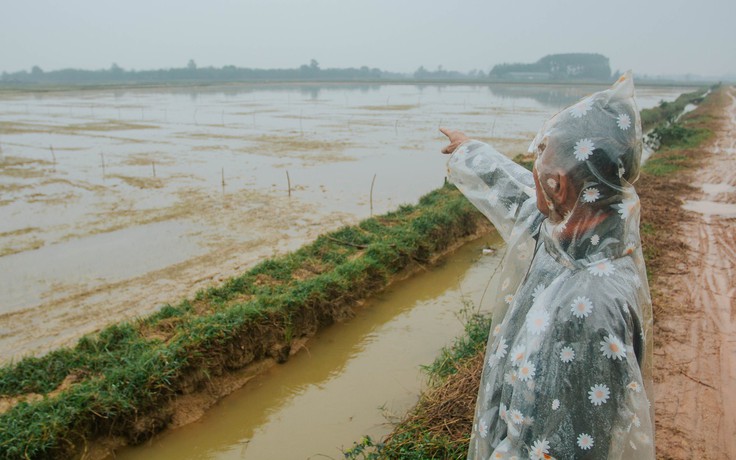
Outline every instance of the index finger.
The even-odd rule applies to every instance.
[[[450,130],[446,128],[440,127],[439,130],[441,132],[446,136],[449,138],[451,137],[451,132]]]

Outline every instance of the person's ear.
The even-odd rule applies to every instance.
[[[550,193],[550,197],[554,202],[562,204],[566,202],[571,190],[571,184],[567,176],[563,174],[556,173],[548,176],[548,184]]]

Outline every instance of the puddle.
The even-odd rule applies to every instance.
[[[683,209],[705,215],[706,217],[715,216],[726,218],[736,218],[736,204],[716,202],[712,201],[692,201],[688,200],[682,205]]]
[[[716,184],[704,183],[701,187],[704,192],[708,195],[716,195],[724,193],[725,194],[732,193],[736,192],[736,187],[729,185],[731,184],[723,183]]]
[[[385,414],[402,414],[415,403],[424,379],[418,367],[433,361],[441,347],[448,344],[462,332],[462,324],[455,315],[462,307],[462,298],[468,298],[477,303],[503,251],[498,251],[493,255],[480,255],[487,238],[467,244],[447,259],[443,265],[395,285],[359,311],[355,318],[321,332],[300,352],[289,361],[256,378],[209,410],[201,420],[164,434],[141,446],[123,449],[115,454],[115,459],[229,459],[342,458],[341,448],[349,448],[365,434],[378,439],[390,431]]]
[[[680,120],[684,115],[696,109],[698,106],[694,104],[689,103],[684,107],[682,112],[677,116],[676,120]]]

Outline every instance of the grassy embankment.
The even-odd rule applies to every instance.
[[[670,254],[681,249],[681,244],[672,233],[672,227],[683,218],[682,198],[692,191],[685,174],[700,164],[703,152],[697,148],[711,138],[727,98],[722,88],[714,88],[712,93],[703,99],[704,90],[683,94],[674,102],[663,102],[657,107],[641,111],[643,131],[651,131],[649,138],[660,146],[644,167],[636,187],[642,203],[641,235],[653,300],[655,318],[667,301],[658,291],[657,274],[671,259]],[[413,410],[397,425],[389,436],[380,442],[366,438],[345,454],[347,458],[386,459],[458,459],[466,456],[483,358],[490,323],[487,317],[471,316],[467,324],[465,336],[458,339],[453,347],[444,350],[439,358],[427,368],[430,384]],[[520,155],[514,159],[529,169],[532,163],[530,158]],[[675,121],[688,104],[696,104],[698,108]]]
[[[60,349],[38,358],[30,357],[0,369],[0,402],[11,407],[0,415],[0,458],[66,458],[81,452],[91,438],[123,437],[130,443],[139,443],[167,426],[172,416],[170,402],[179,395],[205,389],[211,378],[265,359],[285,362],[295,339],[311,336],[320,327],[349,316],[358,303],[386,286],[391,280],[436,259],[460,241],[490,229],[483,218],[454,187],[445,186],[422,197],[416,206],[402,206],[398,210],[322,236],[313,243],[285,256],[264,261],[247,272],[220,285],[198,293],[195,298],[166,306],[152,316],[108,327],[97,335],[82,338],[75,347]]]

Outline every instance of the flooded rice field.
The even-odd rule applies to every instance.
[[[596,87],[508,85],[491,86],[333,85],[230,85],[211,87],[0,93],[0,363],[65,345],[109,323],[147,314],[243,270],[262,258],[294,249],[321,233],[409,203],[443,183],[446,158],[438,153],[444,141],[436,129],[441,125],[461,129],[511,155],[523,152],[541,123],[560,108],[593,91]],[[649,107],[683,93],[679,88],[638,88],[640,107]]]

